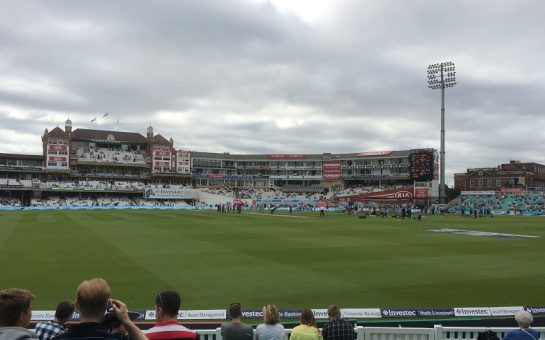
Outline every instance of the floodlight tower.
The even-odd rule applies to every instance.
[[[441,89],[441,119],[440,164],[439,204],[446,203],[445,184],[445,109],[444,104],[445,92],[445,88],[456,86],[456,77],[455,66],[453,62],[443,62],[429,65],[427,72],[428,74],[428,87],[432,89]]]

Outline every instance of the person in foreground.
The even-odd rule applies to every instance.
[[[530,328],[533,321],[533,317],[531,313],[523,310],[515,312],[515,319],[519,327],[519,329],[508,332],[504,337],[503,340],[539,340],[539,333],[535,330]]]
[[[249,340],[253,339],[253,330],[251,326],[244,324],[241,320],[242,312],[240,303],[232,303],[229,308],[229,312],[231,320],[231,322],[222,323],[221,328],[221,333],[223,340]]]
[[[143,332],[130,320],[127,308],[125,304],[118,300],[111,299],[111,290],[108,284],[104,279],[98,278],[83,281],[79,286],[77,290],[77,296],[75,304],[76,309],[80,312],[80,323],[72,325],[66,332],[54,338],[59,340],[70,339],[97,339],[120,340],[128,339],[125,335],[108,333],[104,328],[102,324],[105,313],[110,304],[117,317],[125,327],[129,335],[131,340],[148,340]]]
[[[155,299],[156,318],[158,322],[154,325],[155,326],[144,332],[147,338],[152,340],[163,339],[178,339],[199,340],[199,336],[197,332],[190,330],[178,323],[177,318],[181,300],[178,292],[166,290],[158,293]]]
[[[279,323],[280,318],[280,314],[277,308],[274,304],[268,304],[263,307],[263,319],[264,323],[257,326],[255,333],[255,340],[283,340],[284,336],[284,329],[283,325]]]
[[[290,338],[290,340],[324,340],[317,326],[312,310],[308,309],[304,309],[301,314],[300,325],[293,328]]]
[[[346,321],[341,318],[341,313],[339,307],[335,305],[328,306],[328,315],[329,321],[324,325],[322,329],[322,333],[324,340],[352,340],[356,338],[354,328],[350,323]]]
[[[0,291],[0,340],[15,340],[38,339],[34,333],[26,328],[28,326],[31,319],[33,294],[29,291],[24,289],[12,288]]]
[[[74,310],[74,306],[73,302],[69,301],[63,301],[58,304],[56,310],[54,320],[44,322],[40,322],[35,326],[34,331],[40,340],[49,340],[58,335],[62,334],[66,330],[65,323],[68,321]]]

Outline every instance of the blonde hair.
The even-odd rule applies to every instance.
[[[264,323],[273,325],[278,323],[280,319],[280,315],[278,310],[276,306],[273,304],[268,304],[263,307],[263,311]]]
[[[83,316],[103,316],[107,307],[111,294],[111,290],[107,282],[101,278],[94,278],[94,279],[83,281],[79,286],[77,290],[77,301],[79,310]]]

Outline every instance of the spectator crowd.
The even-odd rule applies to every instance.
[[[154,299],[156,324],[143,332],[133,321],[135,316],[122,301],[111,298],[111,288],[103,278],[95,278],[81,282],[77,289],[75,302],[63,301],[58,304],[53,320],[37,323],[34,329],[29,329],[32,312],[33,294],[26,289],[13,288],[0,291],[0,340],[15,340],[38,339],[42,340],[97,339],[121,340],[128,339],[142,340],[146,339],[155,340],[163,339],[200,340],[198,332],[184,327],[177,319],[181,302],[179,293],[172,290],[159,291]],[[221,324],[221,335],[224,340],[284,340],[285,329],[280,322],[280,312],[274,304],[263,305],[263,322],[254,329],[242,321],[242,308],[240,303],[232,303],[229,307],[230,321]],[[312,309],[303,309],[300,318],[300,324],[291,331],[291,340],[355,340],[354,326],[341,318],[340,309],[333,305],[328,308],[329,321],[320,330],[317,326]],[[80,319],[79,323],[66,324],[75,310],[79,311]]]

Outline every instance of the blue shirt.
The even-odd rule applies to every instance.
[[[508,332],[503,339],[504,340],[538,340],[539,338],[539,333],[535,330],[530,328],[526,330],[519,329]]]

